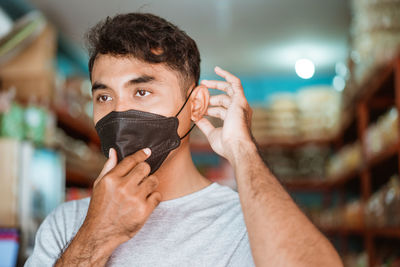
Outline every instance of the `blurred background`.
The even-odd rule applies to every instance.
[[[0,0],[0,266],[21,266],[32,251],[36,230],[46,215],[62,202],[90,196],[91,186],[106,160],[99,150],[100,143],[92,122],[91,84],[88,79],[87,56],[83,40],[84,33],[101,19],[125,12],[151,12],[166,18],[188,33],[198,44],[202,57],[201,78],[218,79],[212,72],[215,65],[221,66],[241,78],[246,96],[254,110],[252,129],[266,163],[317,227],[332,241],[347,266],[400,266],[400,187],[399,182],[400,150],[398,110],[400,106],[400,0],[247,0],[162,1],[26,0]],[[236,188],[233,172],[227,161],[213,153],[202,134],[196,128],[191,136],[193,158],[202,173],[213,181]]]

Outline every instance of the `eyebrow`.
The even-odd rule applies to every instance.
[[[130,80],[125,83],[125,86],[135,85],[136,84],[147,83],[151,82],[155,80],[155,77],[147,75],[143,75],[141,76]],[[105,89],[109,88],[108,86],[99,82],[95,82],[92,86],[92,92],[93,92],[99,89]]]

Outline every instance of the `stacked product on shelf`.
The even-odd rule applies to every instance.
[[[20,140],[28,140],[39,146],[51,146],[51,140],[56,128],[55,117],[53,112],[46,107],[37,103],[31,102],[27,105],[22,105],[15,101],[15,87],[7,90],[3,90],[0,94],[0,103],[2,104],[0,108],[0,136],[5,137],[14,138]]]
[[[400,2],[396,0],[352,0],[352,6],[353,16],[351,33],[352,43],[351,59],[353,66],[350,66],[351,74],[351,78],[344,92],[344,99],[350,102],[364,87],[360,85],[363,85],[370,79],[371,75],[376,69],[381,67],[393,59],[399,53],[400,43]]]
[[[329,147],[319,146],[309,144],[296,149],[290,148],[284,148],[277,146],[272,146],[264,148],[262,152],[262,156],[275,175],[280,179],[285,181],[300,180],[305,180],[303,179],[311,180],[322,179],[325,175],[325,166],[329,153]]]
[[[390,181],[379,190],[373,194],[367,203],[365,211],[365,219],[367,226],[375,228],[384,227],[400,227],[400,184],[398,175],[394,175],[390,180]]]
[[[303,139],[322,139],[333,135],[338,132],[340,126],[339,122],[341,107],[341,103],[340,94],[336,91],[329,87],[313,87],[309,88],[304,88],[297,93],[297,105],[299,110],[298,125],[300,133]]]
[[[326,174],[328,179],[335,179],[340,176],[344,175],[356,170],[361,166],[362,160],[361,147],[360,142],[357,141],[352,144],[344,145],[340,150],[330,157],[327,163],[326,170]]]
[[[337,207],[329,209],[323,210],[322,209],[318,212],[314,212],[312,219],[316,225],[320,227],[323,231],[332,229],[334,230],[342,228],[345,226],[346,229],[361,229],[364,225],[364,221],[362,204],[360,200],[354,200],[342,207]]]
[[[297,119],[298,110],[295,97],[291,94],[277,94],[270,98],[273,98],[267,109],[263,108],[258,108],[254,110],[252,124],[252,131],[255,138],[257,140],[261,143],[265,140],[269,142],[274,141],[289,140],[293,140],[299,137]]]
[[[397,110],[394,106],[385,114],[380,117],[377,122],[370,126],[369,127],[366,134],[366,147],[367,157],[371,158],[375,156],[385,149],[391,146],[395,145],[398,140],[398,114]]]
[[[34,12],[27,15],[21,19],[21,23],[15,23],[15,30],[13,30],[7,35],[0,39],[0,75],[4,88],[16,87],[16,99],[26,102],[30,101],[34,94],[37,101],[45,103],[50,103],[52,96],[54,85],[54,76],[53,61],[56,51],[56,34],[54,28],[38,13]],[[34,90],[31,88],[34,84]]]
[[[375,229],[380,229],[384,227],[400,227],[400,216],[399,212],[400,208],[400,184],[398,175],[396,175],[391,178],[389,182],[381,187],[377,192],[372,195],[365,205],[358,199],[350,202],[343,206],[312,212],[312,220],[323,230],[346,228],[347,229],[364,229],[364,227]]]
[[[399,212],[400,208],[400,186],[399,177],[396,175],[391,178],[389,182],[376,192],[367,202],[364,209],[360,200],[356,200],[349,203],[343,207],[339,207],[322,211],[319,213],[313,213],[313,221],[323,229],[330,229],[344,226],[348,229],[362,229],[362,227],[366,226],[370,228],[395,227],[400,227],[400,216]]]
[[[341,105],[341,99],[339,93],[330,87],[310,87],[304,88],[295,93],[286,93],[276,94],[270,97],[270,101],[267,107],[259,107],[254,109],[252,127],[252,131],[255,138],[260,143],[295,143],[304,140],[327,139],[335,135],[339,129],[339,124]]]

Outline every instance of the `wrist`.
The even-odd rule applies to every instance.
[[[84,222],[77,234],[76,237],[80,239],[85,243],[89,241],[99,247],[105,252],[110,251],[110,255],[116,247],[130,239],[126,236],[122,236],[118,234],[114,231],[107,230],[107,228],[100,225],[95,222],[91,224]]]
[[[236,141],[229,141],[227,145],[228,149],[227,154],[227,159],[234,168],[240,164],[242,164],[250,160],[255,156],[258,155],[258,150],[256,144],[251,140],[238,140]]]
[[[120,238],[107,234],[104,230],[100,231],[84,223],[79,230],[63,254],[58,261],[56,266],[84,265],[87,266],[104,266],[115,249],[125,241]]]

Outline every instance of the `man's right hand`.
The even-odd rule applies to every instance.
[[[151,153],[150,149],[143,149],[125,158],[117,165],[117,158],[116,151],[111,148],[109,158],[105,164],[103,169],[94,184],[92,195],[87,214],[84,223],[67,249],[57,262],[56,266],[68,266],[75,264],[80,264],[101,266],[105,264],[109,257],[116,247],[132,238],[140,229],[161,200],[161,194],[155,190],[158,185],[158,179],[153,175],[148,176],[150,172],[150,166],[144,161],[149,157]]]

